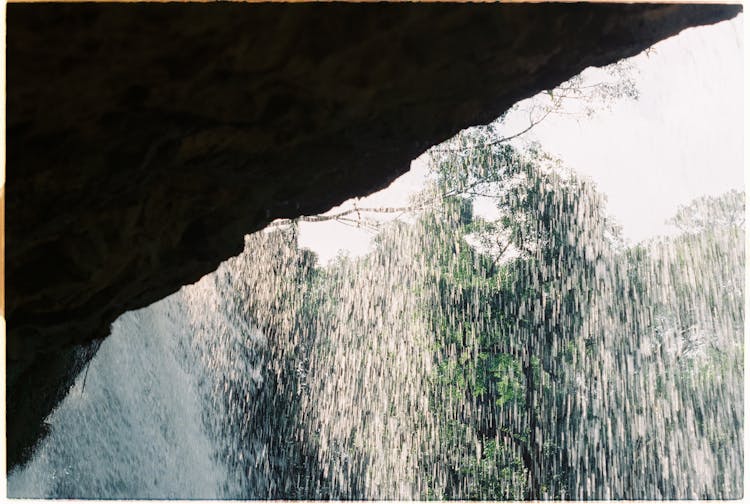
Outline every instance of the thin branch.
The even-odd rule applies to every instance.
[[[338,222],[358,228],[363,228],[375,232],[379,231],[381,225],[376,221],[361,218],[357,219],[353,219],[345,217],[342,217],[336,220]]]
[[[499,264],[500,259],[502,258],[512,243],[510,239],[508,239],[505,245],[493,261],[493,266],[497,267]]]
[[[295,222],[314,222],[337,221],[346,216],[356,213],[362,220],[361,213],[399,213],[417,211],[426,207],[426,205],[420,206],[396,207],[375,207],[363,208],[355,207],[351,209],[334,214],[326,215],[301,216],[295,219],[280,219],[268,225],[267,228],[279,227],[291,224]]]
[[[396,213],[406,211],[412,211],[420,209],[409,205],[409,207],[385,207],[355,208],[340,212],[336,214],[328,215],[302,216],[297,220],[308,222],[315,222],[332,220],[355,213],[359,214],[360,212],[373,213]]]
[[[490,194],[473,191],[466,191],[461,193],[466,195],[473,196],[481,197],[494,198],[498,198],[501,196],[497,194]]]
[[[530,124],[522,130],[514,134],[487,142],[470,146],[459,148],[453,148],[433,149],[432,152],[461,152],[481,147],[491,146],[501,144],[517,138],[527,133],[550,115],[554,111],[550,107],[538,120],[530,120]]]

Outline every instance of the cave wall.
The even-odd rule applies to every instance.
[[[63,396],[118,314],[153,303],[217,268],[220,262],[242,251],[243,235],[260,229],[276,218],[320,213],[345,200],[378,190],[407,170],[413,157],[468,126],[491,121],[519,100],[560,83],[592,65],[604,65],[632,55],[686,27],[732,18],[742,8],[736,5],[562,4],[210,4],[9,4],[7,10],[7,189],[6,193],[7,441],[8,467],[21,463],[45,431],[44,419]]]

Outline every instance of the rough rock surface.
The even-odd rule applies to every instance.
[[[518,100],[564,81],[591,65],[603,65],[631,55],[686,27],[731,18],[741,6],[527,4],[523,5],[369,4],[272,5],[215,3],[209,4],[9,4],[7,10],[7,385],[8,467],[19,464],[44,433],[43,420],[62,397],[89,356],[90,342],[107,336],[111,322],[123,312],[148,305],[211,272],[221,261],[242,251],[243,235],[261,228],[274,218],[319,213],[350,197],[375,191],[409,168],[410,159],[467,126],[491,121]]]

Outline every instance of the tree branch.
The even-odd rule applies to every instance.
[[[400,213],[417,211],[426,208],[427,205],[414,205],[416,206],[398,207],[373,207],[361,208],[357,207],[334,214],[328,215],[323,215],[301,216],[295,219],[279,219],[273,223],[269,224],[268,228],[289,225],[295,222],[315,222],[338,221],[343,223],[343,220],[347,220],[350,222],[363,222],[367,219],[362,218],[361,213]],[[348,216],[356,213],[358,217],[357,219],[344,219]]]
[[[434,149],[430,152],[461,152],[478,148],[501,144],[517,138],[527,133],[551,114],[554,109],[550,108],[537,120],[531,120],[529,125],[522,130],[514,134],[487,142],[470,146],[459,148],[452,148]]]

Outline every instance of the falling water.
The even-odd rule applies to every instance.
[[[197,498],[218,495],[218,485],[225,471],[212,456],[213,446],[202,425],[203,408],[199,392],[200,370],[192,373],[185,367],[185,334],[184,311],[175,295],[150,308],[125,314],[114,323],[111,336],[102,345],[86,371],[80,376],[64,401],[47,420],[51,430],[26,467],[9,475],[9,496],[41,498]]]
[[[744,206],[744,194],[735,193],[683,210],[681,234],[632,246],[624,245],[595,188],[538,151],[522,152],[505,144],[475,149],[481,133],[454,141],[458,154],[434,152],[434,182],[415,201],[414,219],[381,225],[372,253],[360,258],[341,257],[323,268],[312,253],[299,247],[294,224],[247,236],[245,251],[199,282],[150,307],[123,315],[64,401],[48,419],[50,431],[29,463],[8,475],[11,497],[119,498],[349,498],[372,499],[455,498],[508,499],[541,498],[600,499],[735,498],[741,496],[744,231],[742,223],[726,217]],[[472,193],[493,195],[501,216],[489,221],[472,214]]]

